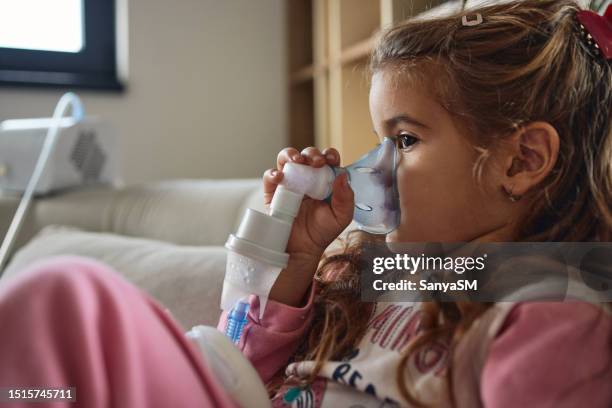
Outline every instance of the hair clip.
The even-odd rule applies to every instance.
[[[462,25],[465,26],[475,26],[481,24],[483,21],[482,15],[480,13],[476,13],[476,14],[471,16],[475,16],[475,19],[469,20],[468,19],[468,15],[463,15],[462,18]]]
[[[581,33],[584,41],[595,54],[603,56],[608,61],[612,59],[612,5],[609,5],[606,10],[603,16],[592,11],[586,10],[579,11],[576,15],[579,24]]]

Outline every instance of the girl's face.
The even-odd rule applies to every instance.
[[[386,136],[397,139],[398,157],[397,177],[401,214],[400,226],[386,237],[386,242],[465,242],[475,240],[487,240],[494,235],[497,240],[504,240],[508,225],[508,199],[501,190],[501,184],[496,183],[496,169],[488,169],[483,172],[482,187],[478,186],[471,170],[479,154],[454,124],[449,114],[426,90],[405,84],[399,84],[390,73],[383,70],[373,75],[369,100],[371,116],[375,131],[380,140]]]

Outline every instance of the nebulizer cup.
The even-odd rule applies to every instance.
[[[286,163],[283,169],[283,180],[277,187],[267,214],[248,208],[235,234],[230,234],[225,246],[228,250],[226,272],[221,302],[221,308],[228,311],[232,309],[244,310],[250,294],[258,295],[259,301],[259,317],[263,317],[269,293],[281,270],[287,266],[289,256],[285,251],[294,220],[304,196],[308,196],[314,199],[327,200],[331,199],[332,187],[335,178],[344,173],[348,173],[348,181],[354,193],[355,202],[354,219],[360,229],[375,234],[386,234],[394,230],[399,223],[400,215],[398,192],[396,184],[397,151],[394,140],[386,137],[378,146],[347,167],[334,167],[327,165],[318,168],[296,163]]]

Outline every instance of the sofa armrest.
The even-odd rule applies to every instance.
[[[33,202],[15,245],[15,250],[22,246],[46,225],[64,225],[94,232],[109,232],[121,235],[154,239],[184,245],[223,245],[229,234],[233,232],[243,213],[246,202],[258,202],[251,197],[261,197],[262,179],[205,180],[176,180],[147,183],[120,188],[104,187],[93,187],[57,193],[50,196],[36,198]],[[5,234],[19,201],[18,197],[5,195],[0,200],[0,229]],[[260,199],[260,208],[264,209]]]

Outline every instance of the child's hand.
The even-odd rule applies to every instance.
[[[354,208],[354,197],[353,192],[347,182],[347,175],[343,174],[334,180],[331,204],[305,196],[294,222],[287,246],[287,251],[290,256],[288,266],[281,273],[270,294],[270,298],[285,303],[295,306],[299,305],[312,280],[322,254],[327,247],[352,221]],[[316,147],[308,147],[300,153],[294,148],[289,147],[282,150],[277,157],[277,168],[267,170],[264,174],[263,180],[264,186],[264,203],[268,208],[277,186],[283,178],[282,170],[286,162],[293,162],[318,167],[325,165],[338,166],[340,162],[340,156],[336,149],[331,148],[325,149],[322,154]]]

